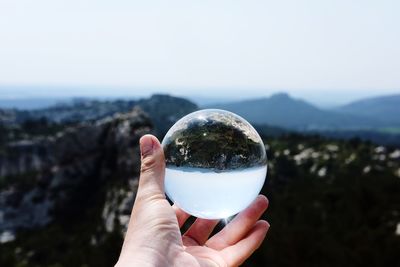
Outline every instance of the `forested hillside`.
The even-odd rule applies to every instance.
[[[152,120],[159,112],[148,115],[138,106],[129,112],[113,114],[100,119],[68,124],[43,120],[31,120],[18,127],[4,126],[1,130],[0,169],[0,266],[25,267],[113,266],[118,257],[136,191],[140,166],[138,143],[140,136],[146,133],[156,133],[161,140],[162,134],[154,129],[165,129],[183,113],[189,113],[194,106],[187,104],[187,110],[182,108],[176,112],[171,108],[168,114],[163,109],[165,119]],[[324,138],[317,135],[304,135],[289,133],[276,128],[258,127],[268,155],[268,175],[262,191],[270,200],[270,206],[264,217],[270,222],[271,226],[267,238],[261,247],[243,266],[400,266],[400,232],[400,148],[392,146],[383,146],[357,139],[339,140]],[[180,99],[177,106],[184,107]]]

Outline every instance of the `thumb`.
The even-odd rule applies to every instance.
[[[158,140],[155,136],[151,135],[145,135],[140,139],[141,161],[141,169],[138,192],[137,193],[138,197],[147,199],[151,197],[152,198],[165,198],[164,191],[165,160],[163,150]]]

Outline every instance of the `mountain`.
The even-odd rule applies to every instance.
[[[400,126],[400,94],[396,95],[384,96],[379,97],[363,99],[340,107],[335,108],[335,111],[361,116],[373,118],[387,123],[397,125],[395,126]]]
[[[224,109],[239,114],[252,123],[259,124],[267,124],[297,130],[315,130],[338,129],[348,129],[367,128],[382,127],[384,124],[378,120],[356,115],[350,115],[332,111],[322,110],[302,100],[292,98],[287,93],[279,93],[267,98],[256,99],[220,104],[215,104],[207,108],[215,108]]]
[[[60,103],[70,102],[73,100],[69,99],[47,98],[22,98],[18,99],[0,99],[0,108],[7,109],[18,109],[27,110],[42,109],[50,107],[56,105]]]
[[[168,95],[157,94],[152,96],[148,99],[143,99],[136,102],[136,105],[145,111],[150,117],[154,124],[156,132],[162,137],[174,123],[179,119],[187,114],[197,110],[198,106],[192,102],[184,98],[175,97]]]
[[[20,125],[28,121],[36,121],[41,119],[45,119],[51,123],[64,124],[73,124],[98,120],[112,115],[118,113],[122,113],[129,112],[135,106],[139,107],[148,114],[156,126],[155,131],[160,135],[164,134],[173,124],[176,120],[185,115],[198,109],[197,105],[186,99],[168,95],[156,94],[148,98],[137,100],[109,100],[105,101],[86,99],[75,100],[71,102],[37,110],[22,110],[12,109],[0,110],[0,124],[7,125]]]

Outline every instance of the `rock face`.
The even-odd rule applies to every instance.
[[[84,101],[70,105],[31,111],[8,110],[0,113],[0,266],[38,267],[43,266],[95,266],[100,267],[113,266],[118,259],[123,238],[136,194],[140,167],[139,139],[143,134],[152,133],[162,138],[165,131],[179,118],[197,108],[194,104],[187,100],[163,95],[155,95],[148,99],[129,101]],[[156,129],[152,126],[155,120],[158,124]]]
[[[140,108],[136,108],[127,114],[118,114],[93,122],[86,122],[59,133],[55,136],[38,138],[11,143],[0,153],[0,232],[14,232],[21,228],[33,228],[46,225],[56,220],[62,221],[66,218],[79,220],[83,213],[88,213],[87,208],[93,207],[93,202],[99,203],[106,230],[112,231],[117,218],[123,223],[129,214],[135,195],[140,162],[138,142],[140,136],[151,131],[152,125],[148,116]]]
[[[138,141],[143,134],[150,132],[157,134],[161,139],[166,131],[177,119],[197,109],[196,105],[187,100],[166,95],[155,95],[147,99],[123,101],[102,101],[84,100],[71,105],[57,106],[34,111],[0,110],[0,130],[2,130],[0,152],[0,242],[12,240],[14,233],[18,237],[19,229],[35,229],[46,225],[72,223],[81,220],[96,220],[96,224],[103,231],[113,232],[117,228],[123,231],[130,214],[135,195],[140,164]],[[57,134],[33,135],[26,133],[30,126],[26,122],[30,120],[34,121],[43,119],[61,128]],[[15,137],[16,128],[22,133]],[[157,124],[158,128],[153,128],[154,120]]]

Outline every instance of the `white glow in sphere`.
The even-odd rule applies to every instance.
[[[267,160],[265,148],[262,140],[254,128],[245,120],[239,116],[228,111],[213,109],[207,109],[191,113],[175,123],[167,133],[162,142],[166,160],[165,186],[166,194],[181,209],[196,217],[210,219],[220,219],[229,217],[236,214],[246,208],[258,195],[265,181],[267,170]]]

